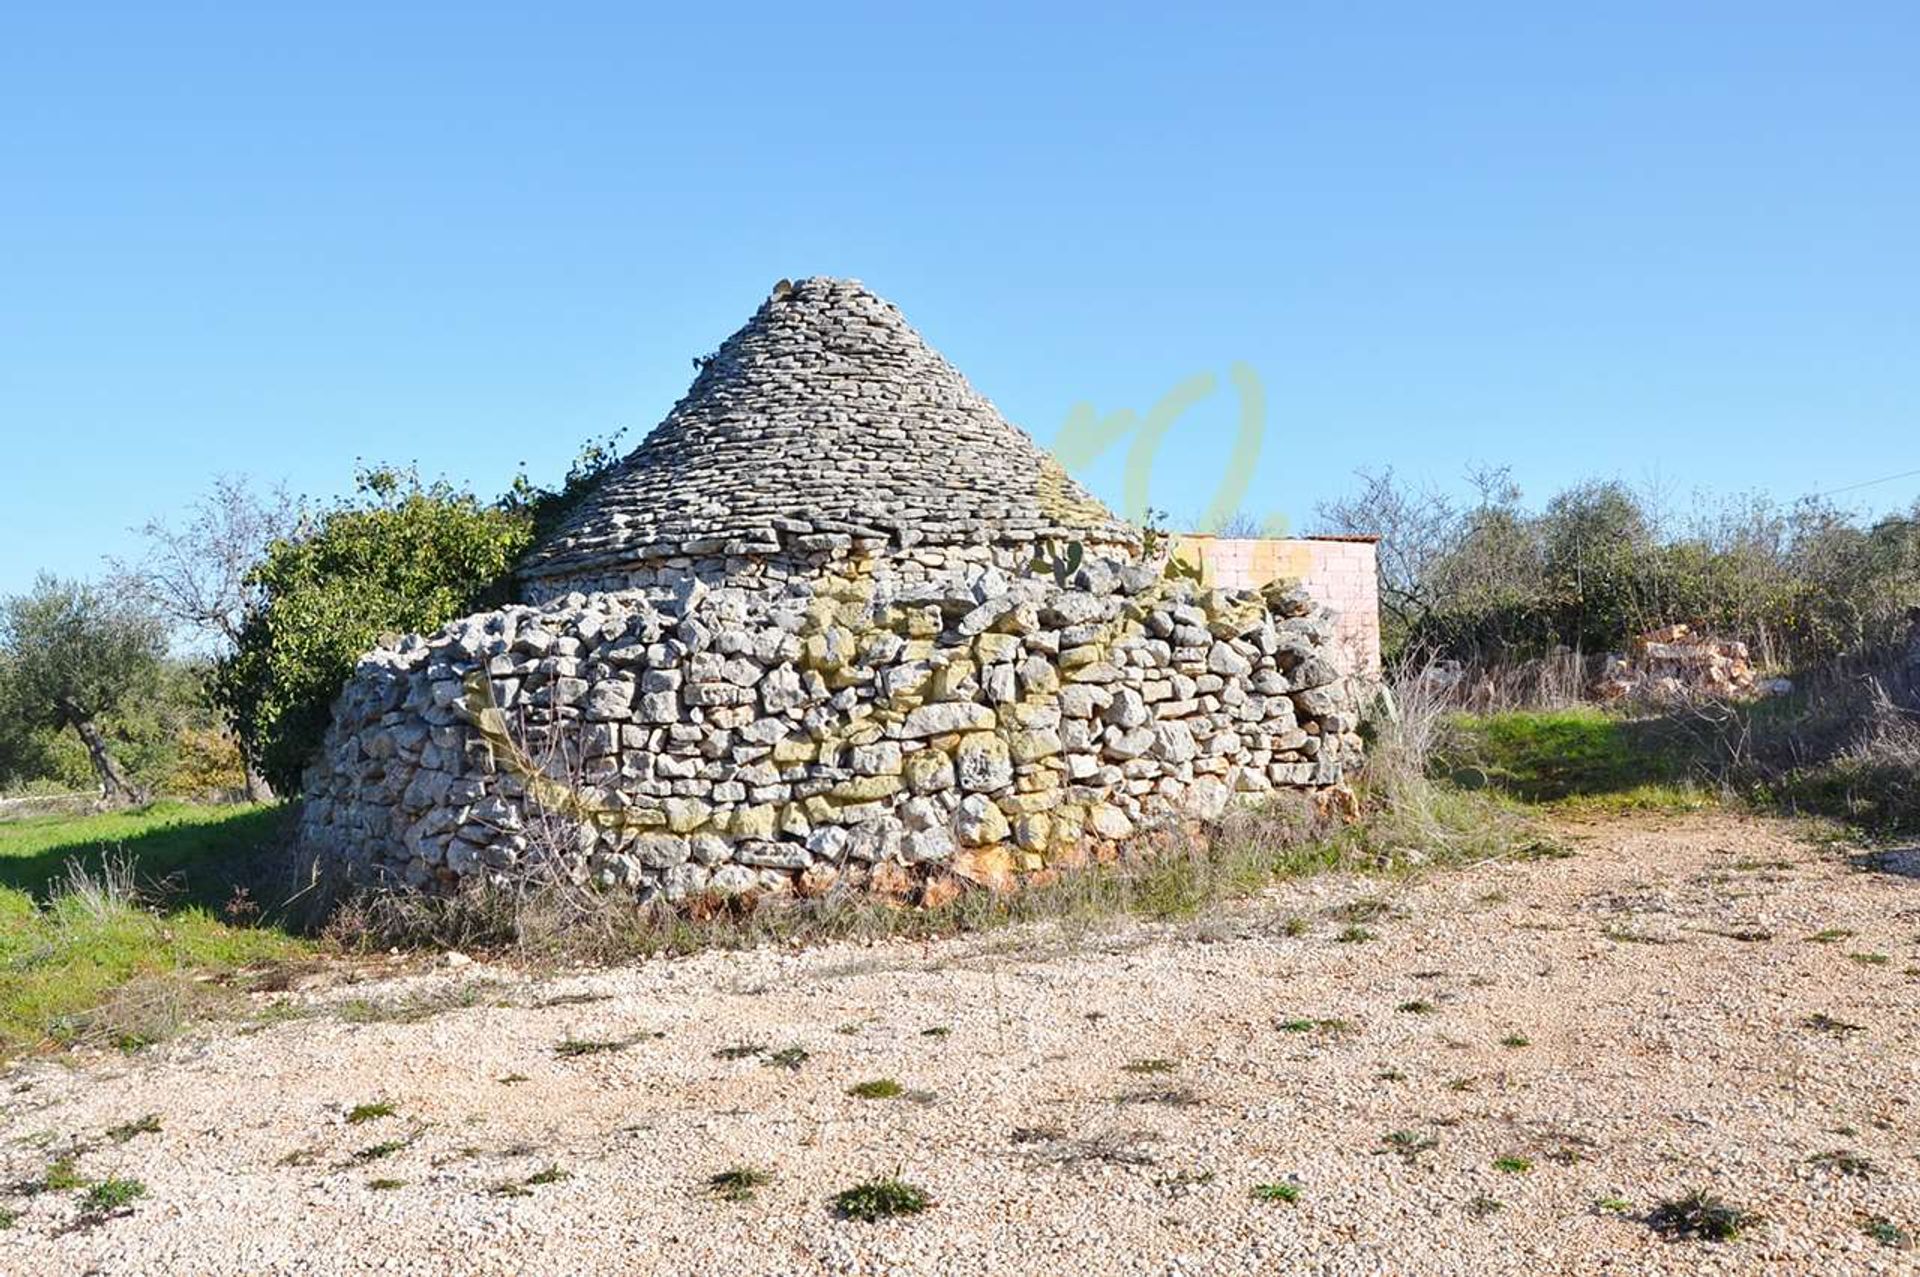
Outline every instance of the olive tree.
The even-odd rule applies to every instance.
[[[139,802],[142,797],[112,753],[100,722],[141,696],[153,694],[159,683],[165,646],[165,625],[136,599],[100,590],[86,583],[42,575],[29,593],[6,599],[0,607],[0,678],[4,678],[5,709],[24,725],[73,730],[83,743],[105,798]]]

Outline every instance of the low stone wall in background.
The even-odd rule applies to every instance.
[[[1061,580],[970,565],[943,579],[902,578],[887,568],[780,582],[758,592],[682,579],[669,598],[638,591],[578,595],[481,614],[368,654],[341,697],[320,758],[306,778],[302,845],[362,880],[446,888],[488,874],[556,873],[673,899],[704,891],[820,891],[840,880],[944,866],[981,882],[1076,859],[1160,820],[1216,817],[1234,796],[1337,783],[1357,750],[1355,692],[1337,655],[1333,619],[1302,590],[1280,582],[1262,591],[1210,590],[1143,565],[1094,560]]]

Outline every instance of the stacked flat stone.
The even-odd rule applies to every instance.
[[[1023,565],[1043,538],[1080,541],[1087,550],[1123,554],[1138,550],[1140,535],[1072,481],[1032,439],[1011,424],[908,324],[899,310],[855,281],[812,278],[779,289],[704,364],[686,396],[559,530],[535,549],[521,571],[528,598],[541,601],[579,589],[653,588],[660,594],[688,575],[714,583],[751,577],[778,581],[817,572],[849,554],[888,554],[936,572],[953,562]]]
[[[983,568],[932,582],[892,573],[790,581],[778,591],[708,587],[690,579],[664,600],[643,591],[580,595],[480,614],[368,654],[341,697],[321,757],[308,774],[300,829],[304,845],[363,879],[447,888],[491,874],[554,873],[673,900],[694,892],[803,891],[999,855],[1016,871],[1071,861],[1157,820],[1216,816],[1234,796],[1337,782],[1358,748],[1350,687],[1336,663],[1331,619],[1300,590],[1208,591],[1139,563],[1094,559],[1063,579]]]

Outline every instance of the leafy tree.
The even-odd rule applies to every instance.
[[[1389,471],[1362,473],[1357,494],[1320,508],[1321,524],[1330,531],[1379,533],[1384,641],[1391,652],[1416,647],[1465,660],[1527,657],[1559,644],[1594,652],[1620,648],[1634,635],[1675,621],[1749,642],[1770,662],[1809,664],[1873,650],[1906,634],[1909,610],[1920,603],[1920,503],[1907,513],[1869,524],[1816,498],[1786,510],[1755,496],[1717,503],[1695,500],[1686,528],[1674,530],[1658,515],[1658,500],[1611,481],[1580,483],[1556,495],[1538,512],[1527,511],[1505,470],[1484,470],[1468,476],[1480,499],[1472,505],[1402,483]]]
[[[319,512],[306,511],[293,534],[274,540],[245,582],[256,593],[236,636],[234,650],[219,662],[214,679],[214,696],[276,789],[294,790],[328,723],[331,705],[360,657],[386,634],[431,631],[453,619],[503,599],[513,567],[533,539],[533,520],[525,511],[504,509],[442,482],[424,484],[411,469],[371,468],[356,474],[356,493]]]
[[[28,727],[72,729],[82,741],[105,797],[138,802],[142,796],[112,752],[101,722],[158,689],[166,640],[163,624],[135,600],[100,591],[86,584],[42,575],[31,592],[8,599],[0,610],[0,668],[4,668],[7,711]]]
[[[116,573],[171,622],[194,633],[216,655],[229,656],[236,651],[249,613],[260,603],[259,589],[251,576],[273,542],[292,533],[297,512],[283,488],[262,495],[242,477],[217,476],[209,492],[196,501],[182,525],[154,518],[140,529],[147,542],[147,553],[135,564],[115,563]],[[256,801],[272,799],[271,789],[240,737],[248,798]]]

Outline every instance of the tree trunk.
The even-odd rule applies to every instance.
[[[272,802],[275,798],[274,791],[265,777],[257,771],[250,757],[244,761],[245,795],[248,802],[261,803]]]
[[[141,802],[144,797],[131,783],[109,751],[106,741],[92,720],[76,714],[70,720],[86,747],[91,761],[101,785],[103,797],[110,801]]]

